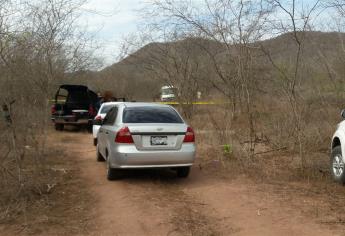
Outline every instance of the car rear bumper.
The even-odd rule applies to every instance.
[[[195,151],[196,149],[194,144],[183,144],[180,150],[159,150],[141,151],[137,150],[134,145],[118,145],[112,149],[109,155],[109,163],[112,168],[121,168],[125,169],[138,168],[168,168],[177,167],[192,166],[194,162],[195,158]]]

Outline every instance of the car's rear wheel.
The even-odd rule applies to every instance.
[[[64,124],[55,124],[55,130],[59,131],[63,131],[64,127]]]
[[[93,141],[94,146],[97,146],[97,138],[94,138]]]
[[[330,164],[331,166],[331,173],[334,180],[340,183],[345,184],[345,164],[343,159],[341,150],[341,146],[337,146],[332,149],[332,151]]]
[[[121,170],[117,169],[111,168],[109,163],[109,159],[108,157],[107,164],[107,179],[110,180],[117,180],[122,178],[123,176],[123,174]]]
[[[177,168],[177,176],[180,178],[187,178],[189,175],[190,171],[190,167],[181,167]]]
[[[105,160],[99,151],[99,147],[97,144],[96,149],[96,153],[97,161],[100,162],[104,162]]]

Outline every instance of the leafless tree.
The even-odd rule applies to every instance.
[[[203,68],[204,63],[202,61],[202,49],[195,43],[193,38],[174,38],[173,34],[172,36],[165,36],[165,38],[169,38],[163,43],[155,43],[147,45],[145,48],[138,53],[133,53],[126,59],[127,63],[135,66],[147,72],[149,76],[155,79],[159,85],[168,85],[177,88],[176,98],[182,111],[186,117],[191,117],[193,108],[193,104],[197,99],[197,93],[202,90],[201,85],[206,78],[205,68]],[[127,45],[129,44],[127,40]]]
[[[306,41],[307,43],[306,33],[310,31],[312,18],[313,16],[319,14],[320,0],[315,0],[309,8],[304,8],[294,0],[287,2],[277,0],[273,0],[268,2],[271,3],[277,14],[282,14],[287,16],[288,20],[282,20],[286,18],[271,19],[272,24],[270,28],[274,31],[278,31],[280,33],[289,33],[292,35],[291,40],[296,45],[292,58],[292,64],[288,66],[289,69],[282,67],[277,60],[273,58],[268,49],[261,43],[261,48],[282,79],[282,88],[284,96],[289,103],[291,110],[292,118],[294,126],[293,129],[293,135],[297,140],[302,170],[306,166],[304,154],[303,138],[304,132],[304,120],[302,116],[303,112],[303,96],[300,92],[301,85],[303,78],[302,71],[304,67],[303,58],[303,51]]]
[[[253,91],[255,87],[254,77],[255,59],[256,51],[260,49],[252,45],[254,41],[260,40],[266,31],[265,25],[267,18],[272,10],[272,5],[268,4],[263,1],[240,1],[207,0],[194,6],[192,2],[177,2],[176,1],[154,1],[150,6],[147,14],[151,17],[156,17],[160,22],[153,22],[152,24],[165,31],[170,31],[179,32],[179,36],[191,36],[219,43],[220,47],[216,50],[205,47],[203,51],[207,53],[209,60],[208,65],[212,64],[211,69],[216,76],[209,80],[216,89],[230,99],[232,106],[232,114],[234,118],[237,111],[246,112],[248,120],[248,134],[250,141],[250,149],[251,157],[254,153],[255,145],[255,134],[254,119],[252,107],[253,97]]]
[[[0,178],[0,185],[3,189],[7,189],[12,197],[17,196],[30,187],[28,183],[31,181],[35,187],[40,188],[40,182],[34,183],[38,178],[46,153],[46,142],[49,124],[49,100],[52,96],[54,86],[74,72],[89,67],[92,62],[89,51],[87,50],[88,44],[86,33],[78,28],[77,21],[83,1],[71,0],[49,0],[30,2],[15,2],[1,0],[0,5],[0,109],[1,118],[0,123],[4,129],[0,141],[5,145],[1,145],[0,164],[0,173],[5,178]],[[28,176],[31,172],[22,172],[25,167],[24,163],[36,168],[32,175]]]

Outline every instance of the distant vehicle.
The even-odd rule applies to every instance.
[[[337,129],[334,134],[332,138],[331,152],[331,156],[330,167],[332,176],[334,180],[340,183],[345,184],[345,162],[343,153],[345,153],[345,120],[343,120],[343,121],[338,124]],[[341,113],[342,117],[345,119],[345,111],[344,109]]]
[[[86,126],[91,133],[92,127],[92,122],[94,117],[96,116],[99,104],[99,99],[96,93],[88,89],[88,87],[81,85],[61,85],[58,90],[56,94],[54,103],[51,108],[51,120],[54,122],[56,130],[63,130],[65,125],[82,126]]]
[[[108,111],[112,108],[117,104],[119,104],[122,102],[104,102],[99,109],[97,114],[93,122],[93,142],[96,147],[97,143],[97,137],[99,129],[101,126],[102,122]],[[126,100],[121,98],[122,101]]]
[[[144,103],[120,103],[111,108],[105,117],[99,130],[97,138],[97,161],[107,161],[107,178],[111,180],[120,178],[122,173],[121,171],[125,169],[160,168],[170,168],[176,171],[178,177],[187,177],[193,164],[195,157],[195,135],[193,129],[187,125],[175,109],[170,106],[160,104]]]
[[[178,89],[172,86],[163,86],[161,89],[161,95],[160,100],[163,102],[173,101],[176,100],[177,90]]]
[[[170,86],[164,86],[162,87],[161,88],[161,94],[160,98],[161,102],[165,102],[176,101],[177,95],[181,96],[178,93],[178,89],[176,87]],[[202,98],[201,97],[202,93],[199,91],[197,91],[195,95],[194,99],[198,100]]]

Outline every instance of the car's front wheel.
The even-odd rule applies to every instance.
[[[345,164],[343,159],[341,150],[341,146],[337,146],[332,149],[331,160],[331,173],[334,180],[340,183],[345,184]]]
[[[108,159],[107,162],[107,179],[110,180],[117,180],[122,178],[123,176],[123,174],[121,170],[117,169],[111,168],[109,162],[109,158],[106,159]]]
[[[98,162],[104,162],[105,160],[102,155],[99,151],[99,147],[100,146],[96,145],[96,157]]]
[[[189,175],[190,171],[190,167],[181,167],[177,168],[177,176],[180,178],[187,178]]]

